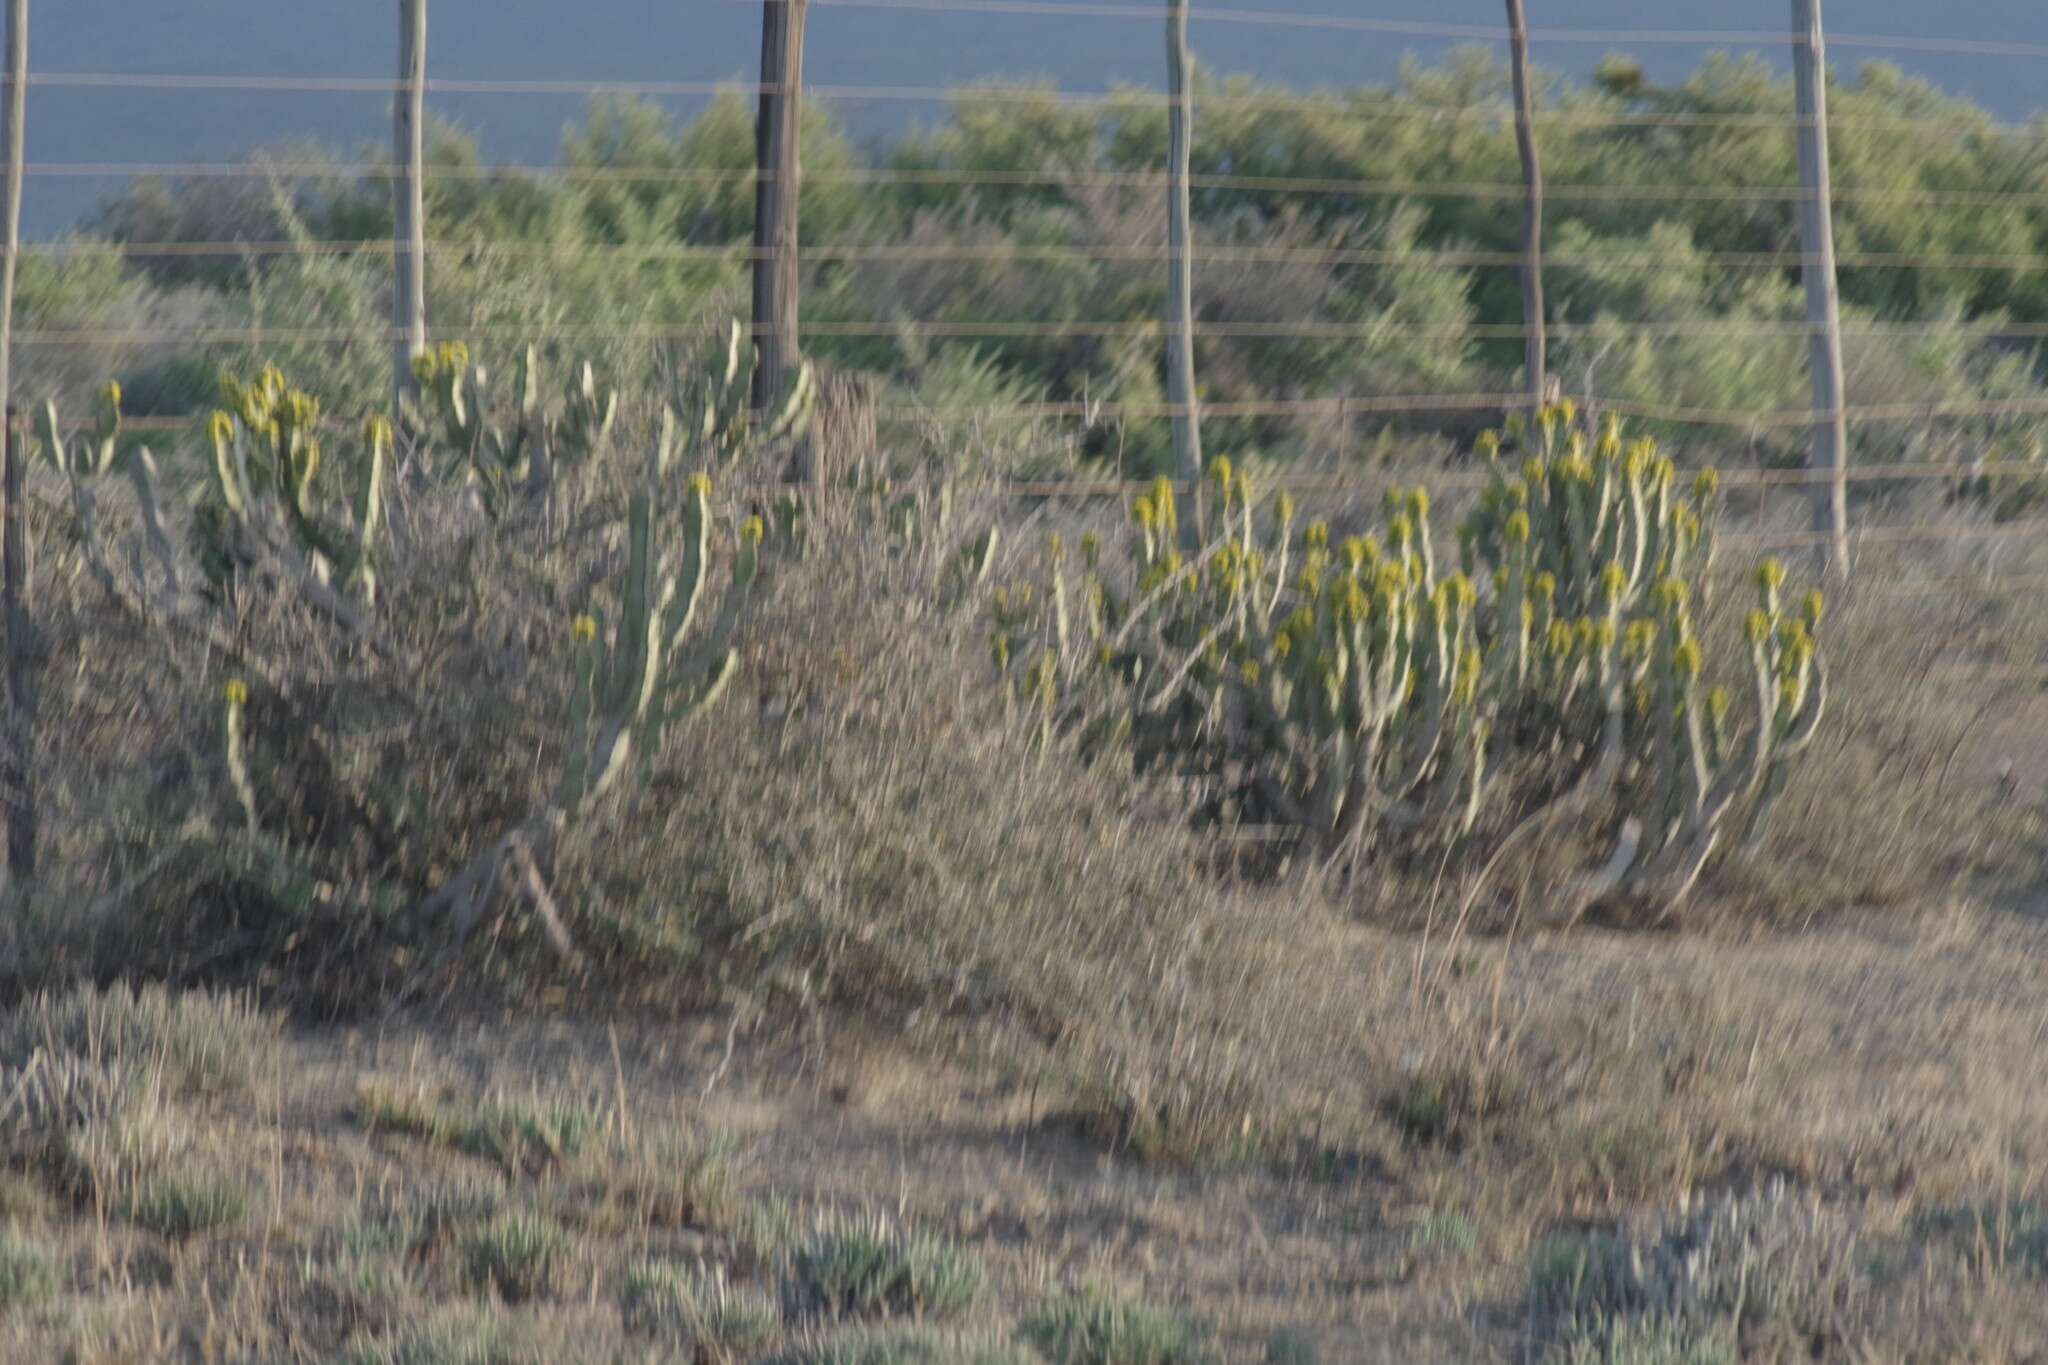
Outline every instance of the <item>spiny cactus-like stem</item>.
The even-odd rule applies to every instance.
[[[255,790],[247,762],[244,714],[248,697],[246,685],[239,680],[231,680],[224,687],[225,758],[231,784],[244,815],[248,832],[253,836],[260,831]]]
[[[1070,690],[1061,708],[1088,735],[1112,733],[1117,714],[1138,716],[1133,743],[1179,747],[1162,757],[1208,772],[1242,770],[1245,796],[1272,817],[1303,825],[1332,854],[1435,827],[1457,836],[1478,827],[1496,747],[1526,744],[1589,762],[1555,810],[1587,814],[1622,788],[1638,819],[1606,869],[1585,888],[1683,895],[1734,811],[1767,814],[1779,790],[1790,737],[1811,738],[1821,678],[1812,637],[1819,606],[1788,617],[1774,585],[1765,589],[1756,638],[1754,721],[1731,724],[1725,693],[1702,678],[1706,661],[1692,629],[1693,581],[1712,541],[1715,483],[1710,473],[1675,493],[1675,468],[1647,442],[1623,443],[1618,421],[1582,430],[1568,403],[1538,413],[1543,445],[1515,471],[1483,440],[1489,483],[1458,533],[1460,571],[1439,578],[1426,493],[1391,490],[1384,513],[1383,537],[1354,536],[1333,548],[1327,526],[1308,526],[1298,562],[1292,555],[1292,506],[1278,498],[1272,517],[1256,517],[1249,484],[1219,459],[1211,471],[1220,540],[1186,561],[1172,551],[1177,523],[1171,486],[1154,486],[1131,506],[1129,610],[1089,617],[1094,652],[1085,666],[1031,670],[1024,692],[1034,695],[1048,675]],[[1022,594],[998,609],[997,662],[1012,690],[1033,638],[1067,649],[1064,566],[1050,559],[1050,620],[1035,630]],[[1098,561],[1090,557],[1085,600],[1098,601]],[[1106,572],[1099,599],[1115,601]]]

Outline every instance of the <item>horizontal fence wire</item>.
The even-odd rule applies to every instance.
[[[1504,103],[1427,106],[1348,94],[1288,94],[1231,87],[1175,97],[1151,88],[1067,91],[1043,85],[804,85],[806,99],[1141,110],[1190,103],[1202,108],[1357,119],[1511,124],[1514,110]],[[882,421],[1077,420],[1094,423],[1200,414],[1231,418],[1487,413],[1521,406],[1521,393],[1452,393],[1223,401],[1184,408],[1169,403],[1049,401],[990,408],[881,403]],[[1033,244],[829,242],[803,246],[803,259],[855,263],[1167,262],[1172,255],[1162,243]],[[1168,177],[1153,171],[872,166],[809,171],[804,180],[874,187],[1164,190]],[[15,334],[23,346],[389,344],[398,334],[385,328],[200,325],[175,328],[26,327]],[[376,77],[188,73],[34,72],[29,84],[47,89],[394,95],[411,87]],[[1177,329],[1156,320],[829,320],[805,322],[810,336],[1039,339],[1168,337]],[[1192,189],[1245,194],[1521,200],[1520,181],[1451,181],[1194,173]],[[24,173],[47,178],[390,179],[399,173],[386,162],[41,162]],[[1519,340],[1531,330],[1520,324],[1430,325],[1232,318],[1196,325],[1199,337],[1241,340]],[[1195,244],[1202,262],[1250,266],[1433,265],[1518,269],[1520,252]],[[788,93],[775,85],[733,80],[591,81],[433,78],[423,84],[432,95],[751,97]],[[570,183],[752,185],[773,177],[749,166],[429,166],[428,179],[487,182],[521,177]],[[751,246],[684,243],[586,245],[489,239],[431,241],[428,252],[548,260],[589,258],[746,265],[762,257]],[[22,253],[53,256],[112,249],[131,259],[394,254],[391,241],[99,241],[78,238],[27,245]],[[1805,126],[1790,110],[1692,112],[1564,107],[1540,113],[1537,128],[1785,132]],[[1594,184],[1551,181],[1545,198],[1562,202],[1798,204],[1810,196],[1798,186],[1759,184]],[[1197,22],[1505,43],[1506,28],[1325,14],[1203,8]],[[811,0],[816,8],[1160,21],[1157,6],[1065,0]],[[1551,323],[1552,339],[1805,338],[1815,329],[1789,320],[1717,320]],[[703,324],[435,325],[433,339],[694,340],[708,336]],[[1834,186],[1832,199],[1943,207],[2048,207],[2048,190],[1850,184]],[[1532,31],[1532,43],[1783,47],[1805,41],[1793,33],[1675,29]],[[1938,134],[2048,144],[2048,121],[2018,126],[1987,117],[1834,116],[1831,131]],[[1801,410],[1755,412],[1589,398],[1588,406],[1646,420],[1757,430],[1801,428],[1833,415]],[[2033,253],[1918,253],[1846,250],[1835,257],[1841,269],[2038,272],[2048,259]],[[1859,423],[2048,415],[2048,398],[1847,405],[1840,416]],[[1848,481],[1866,484],[2043,476],[2039,462],[1873,464],[1850,469]],[[2006,540],[2042,534],[2048,520],[1989,524],[1860,527],[1851,534],[1857,544]],[[1885,322],[1850,325],[1847,335],[1864,340],[1942,335],[2009,341],[2048,339],[2048,323]],[[2048,46],[1834,32],[1836,48],[2041,58]],[[1013,483],[989,490],[1004,497],[1124,497],[1134,486],[1112,479]],[[1830,480],[1829,471],[1757,468],[1722,471],[1729,487],[1799,488]],[[1799,251],[1700,252],[1700,264],[1796,271],[1812,261]],[[1344,494],[1385,486],[1385,477],[1284,473],[1267,478],[1271,485]],[[1662,259],[1658,252],[1547,253],[1545,265],[1594,267]],[[1825,545],[1822,532],[1737,532],[1727,543],[1783,549]],[[193,418],[137,418],[126,423],[135,432],[191,430]],[[1479,487],[1488,476],[1477,470],[1430,473],[1439,487]]]
[[[915,335],[936,338],[1055,340],[1082,338],[1136,338],[1177,335],[1183,330],[1173,323],[1147,320],[965,320],[898,318],[881,320],[805,320],[804,333],[820,337],[853,338]],[[185,340],[207,344],[274,342],[348,343],[405,339],[388,328],[247,325],[235,327],[117,328],[33,326],[15,330],[16,342],[61,346],[160,344]],[[1191,329],[1198,338],[1249,340],[1517,340],[1531,331],[1521,324],[1441,325],[1270,320],[1198,322]],[[1553,340],[1799,339],[1816,334],[1820,327],[1802,322],[1696,319],[1551,324],[1543,330]],[[535,325],[480,323],[438,324],[428,330],[432,340],[466,340],[482,337],[677,339],[706,334],[705,324],[685,322],[633,324],[569,323]],[[1980,340],[2048,339],[2048,323],[1977,325],[1966,323],[1870,323],[1842,329],[1845,336],[1873,339],[1955,336]],[[1903,404],[1855,407],[1850,412],[1940,413],[1944,405]],[[1994,400],[1971,408],[2022,411],[2031,400]]]
[[[1300,94],[1232,89],[1206,90],[1180,96],[1144,86],[1073,90],[1048,85],[983,83],[938,85],[806,84],[800,88],[804,99],[840,103],[1020,104],[1079,109],[1152,109],[1184,103],[1212,110],[1308,114],[1394,121],[1512,123],[1513,107],[1494,101],[1439,106],[1346,93]],[[28,84],[53,89],[111,89],[174,92],[395,95],[409,87],[391,78],[237,74],[160,74],[105,72],[35,72]],[[638,96],[675,98],[744,97],[789,93],[775,84],[737,80],[561,80],[429,78],[424,92],[437,95]],[[1712,113],[1556,108],[1538,112],[1537,126],[1632,129],[1691,128],[1711,130],[1794,131],[1810,123],[1792,110]],[[2031,141],[2048,140],[2048,126],[2004,123],[1988,116],[1881,116],[1846,114],[1829,117],[1830,131],[1953,133]]]
[[[1200,22],[1451,39],[1478,42],[1508,42],[1512,31],[1498,26],[1371,18],[1308,12],[1204,7],[1190,16]],[[904,10],[969,14],[1160,21],[1159,8],[1127,3],[1096,3],[1092,0],[811,0],[817,9]],[[1783,30],[1656,29],[1650,28],[1530,28],[1530,43],[1622,44],[1631,43],[1664,46],[1805,46],[1806,35]],[[1827,45],[1882,50],[2048,59],[2048,45],[1989,40],[1951,39],[1828,31]],[[724,0],[729,4],[747,4],[751,0]]]

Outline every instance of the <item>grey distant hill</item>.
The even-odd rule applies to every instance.
[[[395,61],[393,0],[39,0],[31,16],[31,62],[36,71],[385,77]],[[745,79],[755,60],[759,6],[741,0],[432,0],[431,69],[441,78],[600,81]],[[997,77],[1048,77],[1071,89],[1162,80],[1160,25],[1151,20],[886,10],[820,3],[813,11],[809,75],[818,85],[933,85]],[[27,155],[38,163],[170,162],[229,159],[257,145],[302,135],[349,147],[384,139],[385,100],[375,94],[44,88],[32,89]],[[1942,6],[1919,0],[1831,0],[1828,16],[1838,66],[1882,57],[2013,119],[2034,112],[2048,56],[1904,52],[1857,44],[1857,34],[2048,46],[2048,7],[2039,0],[1977,0]],[[1386,81],[1404,56],[1441,56],[1446,40],[1204,20],[1196,0],[1194,42],[1205,65],[1303,86]],[[1528,0],[1532,25],[1552,29],[1713,29],[1753,36],[1787,31],[1787,0],[1725,0],[1704,10],[1642,0]],[[552,160],[562,127],[582,114],[581,95],[438,95],[433,107],[477,133],[495,161]],[[1485,0],[1227,0],[1230,11],[1320,12],[1442,24],[1499,25],[1502,6]],[[1537,60],[1555,69],[1582,74],[1608,50],[1630,50],[1659,78],[1680,76],[1709,49],[1699,44],[1539,43]],[[74,221],[119,181],[36,176],[27,187],[26,211],[32,232],[48,235]],[[929,114],[929,108],[889,100],[843,110],[853,127],[879,132]]]

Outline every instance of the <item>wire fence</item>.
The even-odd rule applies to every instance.
[[[1204,112],[1335,120],[1364,131],[1407,124],[1507,128],[1516,114],[1506,101],[1437,107],[1379,95],[1199,89],[1184,98],[1150,89],[1062,90],[1026,85],[843,85],[701,80],[600,81],[427,78],[426,95],[620,95],[664,99],[792,94],[832,104],[919,104],[939,107],[1152,110],[1192,104],[1198,148]],[[2048,396],[1844,403],[1837,409],[1742,410],[1584,394],[1599,409],[1649,421],[1745,435],[1793,431],[1837,415],[1854,426],[2048,418]],[[833,240],[801,241],[807,266],[1093,263],[1165,266],[1173,254],[1162,240],[1035,242]],[[309,316],[288,326],[157,325],[77,326],[25,318],[13,335],[21,348],[391,345],[407,332]],[[864,191],[1037,189],[1158,195],[1170,184],[1165,170],[1066,166],[926,167],[875,164],[813,168],[802,182]],[[1182,330],[1156,318],[890,317],[805,319],[811,338],[1045,342],[1091,339],[1165,344]],[[1513,206],[1528,192],[1520,180],[1383,178],[1194,171],[1189,189],[1277,202],[1334,197],[1364,205],[1415,199]],[[1199,415],[1220,420],[1313,418],[1351,424],[1377,418],[1477,420],[1522,402],[1519,392],[1479,391],[1258,397],[1200,403]],[[1212,239],[1196,224],[1197,298],[1204,266],[1521,270],[1523,253],[1473,247],[1292,246]],[[1513,342],[1530,336],[1531,323],[1435,323],[1203,316],[1190,330],[1200,342],[1277,343]],[[25,180],[391,181],[409,173],[390,162],[251,160],[26,163]],[[747,243],[686,240],[618,244],[429,236],[425,261],[488,253],[538,269],[566,260],[696,263],[738,271],[773,254]],[[367,76],[29,71],[29,88],[399,96],[407,82]],[[481,184],[531,180],[594,185],[747,188],[774,181],[774,173],[726,164],[573,165],[430,165],[429,180]],[[1160,6],[1068,0],[809,0],[814,8],[1056,18],[1151,53]],[[1589,108],[1554,100],[1536,112],[1537,135],[1577,129],[1791,138],[1807,122],[1794,113]],[[1770,183],[1583,183],[1567,179],[1542,186],[1546,204],[1631,204],[1689,210],[1797,205],[1812,197],[1802,185]],[[128,263],[321,257],[396,258],[408,244],[389,240],[256,237],[112,242]],[[1543,322],[1553,342],[1656,343],[1690,339],[1808,340],[1818,325],[1784,320],[1602,319]],[[1504,45],[1511,33],[1498,25],[1202,7],[1200,23]],[[621,323],[551,319],[524,324],[434,316],[428,339],[675,342],[703,335],[701,317]],[[1164,420],[1198,410],[1174,403],[1056,399],[980,410],[884,400],[875,413],[883,421],[1010,417],[1091,424]],[[1838,182],[1831,199],[1941,210],[2048,211],[2048,176],[1995,189]],[[1535,46],[1796,49],[1804,39],[1789,31],[1535,28]],[[2048,257],[2032,251],[1913,251],[1852,246],[1832,257],[1842,271],[2043,273]],[[1909,114],[1831,119],[1837,134],[1958,137],[2048,148],[2048,124]],[[1957,334],[2009,346],[2048,339],[2048,321],[1990,318],[1858,322],[1845,329],[1856,345],[1892,346]],[[1968,460],[1871,462],[1847,470],[1853,485],[1903,485],[2042,475],[2040,462],[1977,454]],[[1860,544],[2030,541],[2048,537],[2048,520],[1963,521],[1857,526]],[[1831,33],[1835,49],[2029,60],[2048,58],[2048,45],[1858,33]],[[1688,259],[1704,267],[1799,275],[1821,259],[1802,250],[1701,250]],[[1651,249],[1544,252],[1546,270],[1656,264],[1664,253]],[[1733,486],[1804,494],[1825,472],[1762,467],[1725,470]],[[1126,482],[1078,479],[1008,485],[1032,497],[1122,497]],[[1356,489],[1375,480],[1355,472],[1280,473],[1276,481],[1297,489]],[[1819,544],[1821,534],[1762,525],[1736,534],[1737,543],[1793,548]],[[22,246],[21,256],[54,260],[110,249],[106,241],[76,237]],[[132,429],[172,433],[191,426],[181,418],[139,418]],[[1455,468],[1431,476],[1448,487],[1473,480]],[[1001,61],[1001,42],[991,29],[991,64]]]

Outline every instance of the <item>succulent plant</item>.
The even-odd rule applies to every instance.
[[[164,526],[155,459],[146,445],[123,445],[120,385],[109,381],[95,398],[92,434],[70,439],[55,402],[46,402],[37,415],[35,448],[66,481],[79,531],[79,541],[89,570],[110,597],[120,598],[115,575],[97,532],[98,484],[111,475],[125,476],[135,494],[148,557],[155,560],[166,591],[174,594],[180,583],[177,556]],[[139,578],[145,575],[141,551],[129,558]]]
[[[321,494],[320,475],[325,451],[320,403],[311,394],[292,388],[273,365],[248,383],[226,374],[221,379],[222,408],[213,413],[207,424],[217,502],[204,528],[212,540],[207,557],[217,577],[274,556],[305,569],[300,585],[322,608],[332,610],[336,602],[324,588],[338,576],[365,605],[375,600],[374,557],[382,524],[385,471],[391,459],[393,439],[389,422],[377,417],[365,423],[361,433],[362,450],[348,471],[355,494],[344,510],[328,508]]]
[[[224,728],[224,755],[233,790],[244,815],[249,832],[254,834],[259,826],[256,795],[247,760],[244,715],[248,700],[248,688],[241,679],[232,679],[223,686]]]
[[[1496,435],[1478,442],[1491,478],[1458,532],[1458,569],[1438,563],[1427,489],[1390,489],[1377,530],[1336,543],[1324,522],[1295,531],[1296,509],[1283,492],[1261,508],[1248,480],[1221,458],[1211,468],[1218,522],[1196,562],[1175,551],[1173,488],[1163,482],[1133,500],[1123,567],[1091,552],[1071,593],[1063,554],[1048,554],[1045,606],[1011,584],[990,593],[993,656],[1014,696],[1044,700],[1050,684],[1060,719],[1092,744],[1127,743],[1139,768],[1163,763],[1210,777],[1239,816],[1295,825],[1335,856],[1413,836],[1460,838],[1474,830],[1505,748],[1587,754],[1582,772],[1560,774],[1558,800],[1588,814],[1629,783],[1618,851],[1587,893],[1638,892],[1673,904],[1687,892],[1741,810],[1757,832],[1819,722],[1824,701],[1817,595],[1787,613],[1782,567],[1762,566],[1746,664],[1756,704],[1739,725],[1694,626],[1714,536],[1719,481],[1706,472],[1681,491],[1675,467],[1648,440],[1626,441],[1617,419],[1593,429],[1567,404],[1538,412],[1541,448],[1511,469]]]
[[[678,572],[662,572],[650,492],[636,491],[630,498],[627,522],[628,557],[619,616],[609,643],[600,643],[597,619],[586,614],[572,623],[576,676],[570,719],[569,761],[555,805],[567,815],[607,790],[624,769],[634,746],[651,755],[668,726],[693,719],[718,700],[738,663],[732,641],[754,581],[763,528],[756,517],[739,527],[730,586],[716,617],[693,639],[708,574],[710,539],[710,480],[702,474],[690,478],[684,495],[682,561]]]
[[[164,652],[169,677],[219,690],[221,772],[247,838],[237,845],[296,888],[326,881],[303,863],[319,846],[297,842],[307,822],[279,818],[266,830],[259,794],[297,812],[307,771],[330,777],[333,768],[304,730],[305,693],[294,696],[291,667],[242,624],[256,605],[308,608],[294,623],[334,670],[336,694],[369,699],[368,714],[389,703],[394,604],[380,599],[379,559],[398,539],[386,517],[399,434],[382,414],[345,428],[273,366],[252,377],[223,376],[219,404],[198,433],[206,471],[191,501],[190,539],[181,545],[163,532],[150,452],[122,440],[119,388],[103,390],[91,430],[75,437],[51,406],[41,418],[40,450],[72,486],[83,553],[128,623],[175,632],[181,648]],[[354,870],[377,905],[446,912],[458,937],[475,926],[513,865],[557,947],[574,956],[541,878],[552,840],[641,762],[643,772],[670,727],[689,722],[715,703],[737,669],[736,639],[756,574],[765,527],[749,516],[722,538],[715,529],[709,477],[682,475],[686,446],[671,416],[641,470],[627,477],[622,577],[606,558],[564,604],[571,622],[562,658],[572,675],[562,767],[550,793],[508,821],[452,877],[427,887],[386,838],[373,870]],[[527,531],[514,500],[571,476],[609,490],[613,444],[619,401],[587,366],[576,368],[556,411],[548,410],[534,351],[515,365],[510,420],[487,420],[485,378],[458,343],[417,358],[424,399],[404,414],[412,447],[407,475],[447,487],[477,482],[494,515],[481,534],[504,539]],[[93,486],[116,472],[133,480],[143,505],[144,536],[126,555],[143,592],[114,572],[109,538],[93,524]],[[395,760],[377,759],[376,800],[406,811],[412,796]],[[363,805],[352,817],[379,836],[390,834],[383,813]],[[461,459],[438,462],[431,447],[457,445]],[[195,673],[183,667],[193,644],[202,663]],[[422,412],[435,413],[436,432],[425,433]],[[165,572],[144,572],[153,553]]]
[[[685,367],[688,378],[681,387],[684,434],[702,464],[713,467],[723,465],[752,443],[801,439],[809,429],[817,396],[817,375],[809,362],[803,362],[783,408],[770,416],[752,411],[751,389],[756,355],[743,322],[731,320],[710,363]]]

